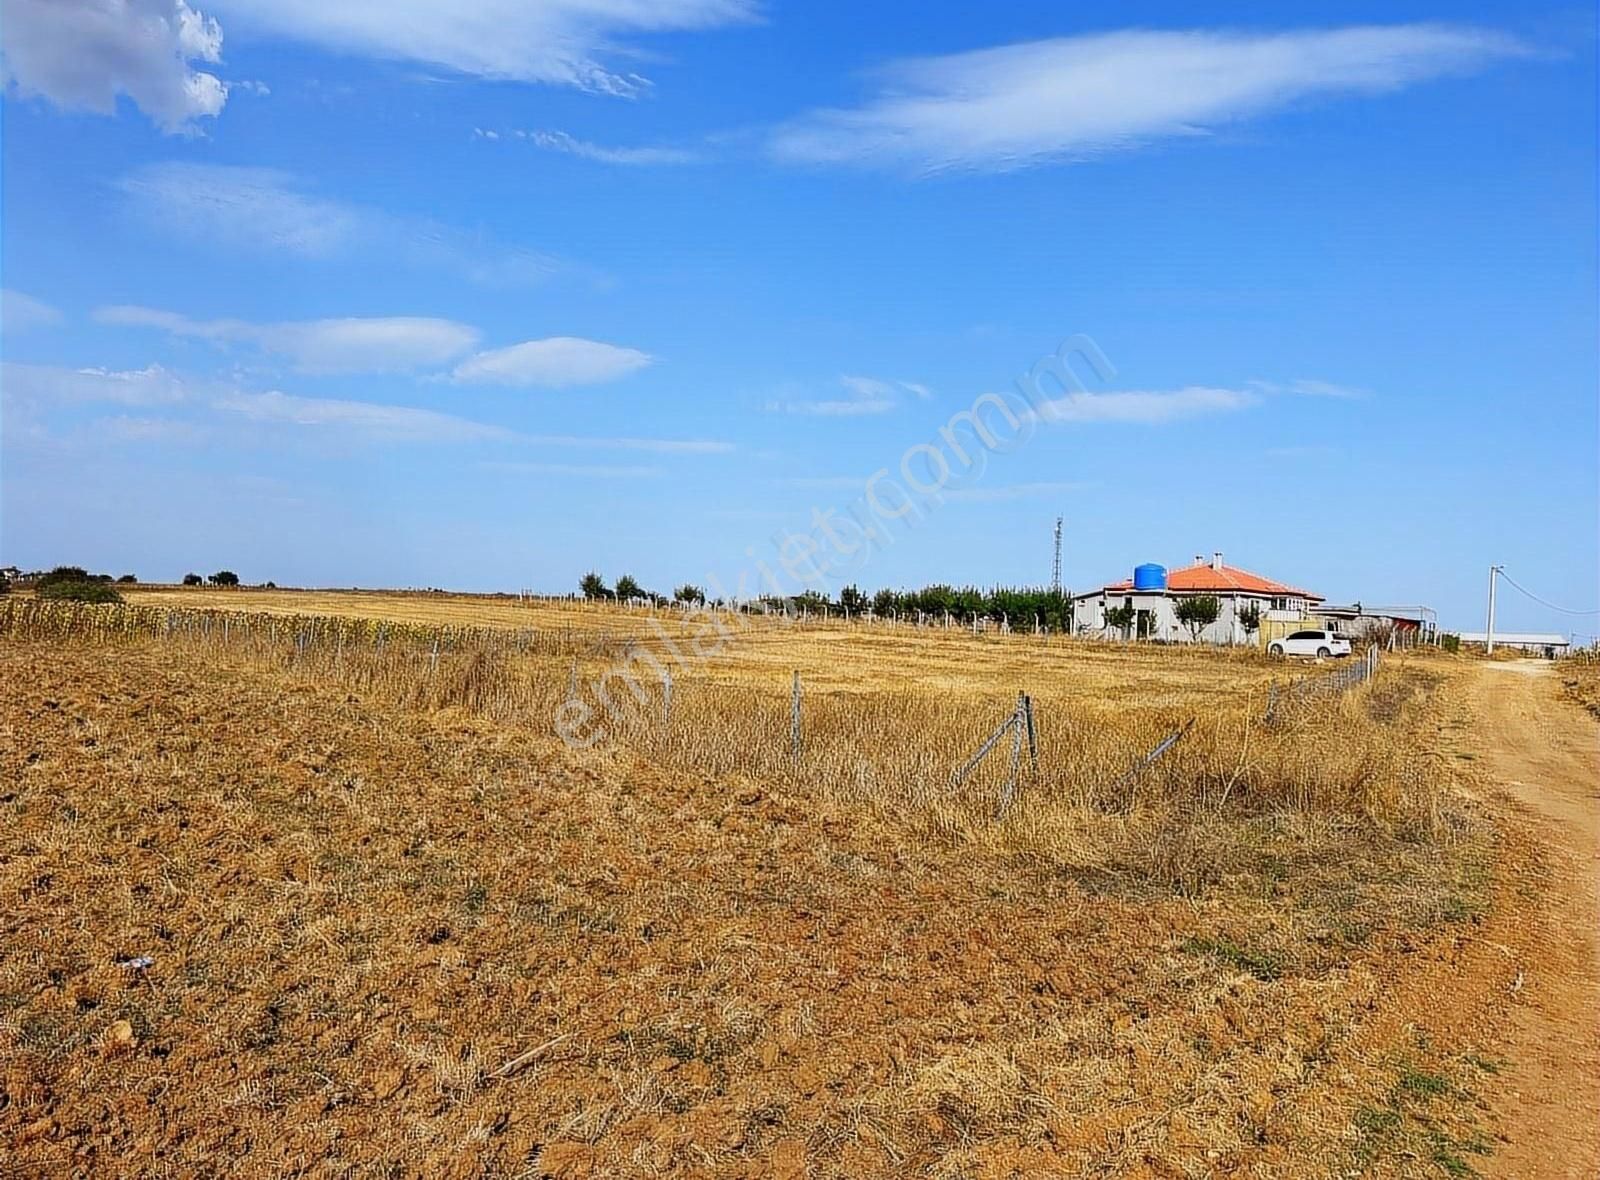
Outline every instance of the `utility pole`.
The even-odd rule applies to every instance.
[[[1061,593],[1063,517],[1059,516],[1055,520],[1054,537],[1054,552],[1052,582],[1052,591],[1055,598],[1059,599]]]
[[[1486,637],[1486,654],[1492,654],[1494,646],[1495,599],[1496,593],[1496,579],[1497,575],[1503,567],[1491,565],[1489,569],[1488,603],[1487,608]]]

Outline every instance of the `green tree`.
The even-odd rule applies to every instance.
[[[239,585],[240,580],[237,574],[228,570],[221,570],[210,576],[211,585],[218,586],[235,587]]]
[[[615,590],[616,596],[619,601],[627,602],[640,598],[648,597],[647,593],[631,575],[625,574],[618,579]]]
[[[853,615],[863,614],[867,609],[870,603],[867,597],[854,583],[844,587],[840,592],[839,603],[842,608]]]
[[[1137,615],[1136,609],[1129,604],[1117,607],[1109,608],[1105,611],[1105,625],[1120,631],[1125,639],[1136,621]]]
[[[703,589],[693,584],[685,584],[676,588],[674,592],[674,600],[680,603],[703,606],[706,601],[706,595]]]
[[[122,601],[121,595],[109,583],[87,579],[74,581],[59,580],[39,585],[36,592],[39,598],[61,601],[68,601],[88,603],[114,603]]]
[[[185,574],[182,580],[183,586],[199,586],[203,584],[204,580],[199,574],[190,572]]]
[[[1216,622],[1220,614],[1220,600],[1214,595],[1198,595],[1179,599],[1176,608],[1176,618],[1189,629],[1193,638],[1198,641],[1201,632],[1207,627]]]
[[[119,576],[116,580],[120,584],[134,584],[138,581],[135,575],[130,573]]]
[[[580,590],[586,599],[601,599],[610,597],[611,593],[601,576],[597,572],[589,571],[579,581]]]
[[[1248,635],[1253,635],[1259,631],[1261,619],[1261,610],[1259,604],[1253,602],[1241,610],[1238,615],[1239,621]]]
[[[36,589],[42,589],[53,584],[90,582],[93,578],[83,567],[67,566],[58,566],[45,573],[38,576],[35,580]]]

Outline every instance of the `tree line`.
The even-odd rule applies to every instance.
[[[1072,604],[1063,592],[1047,588],[954,586],[940,583],[913,590],[880,589],[870,594],[853,584],[844,587],[834,596],[814,589],[789,597],[765,595],[753,600],[753,605],[772,611],[790,610],[856,616],[872,615],[882,618],[946,617],[963,622],[981,619],[1031,626],[1036,618],[1042,627],[1061,632],[1071,628]],[[591,571],[580,578],[579,591],[586,599],[666,605],[669,601],[688,606],[728,606],[721,598],[710,598],[703,588],[690,583],[676,587],[670,598],[643,587],[633,576],[625,574],[611,588],[598,572]]]

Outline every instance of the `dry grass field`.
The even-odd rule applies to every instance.
[[[0,922],[0,1146],[18,1175],[963,1176],[1468,1175],[1494,1144],[1486,1100],[1498,1067],[1481,1007],[1439,1001],[1503,971],[1499,924],[1537,892],[1537,859],[1493,823],[1473,789],[1476,767],[1452,742],[1464,723],[1464,660],[1391,658],[1372,682],[1281,706],[1265,725],[1268,686],[1292,670],[1258,656],[870,626],[751,624],[706,659],[677,666],[670,707],[654,691],[612,721],[607,740],[575,749],[554,736],[554,711],[620,661],[668,655],[693,627],[611,609],[436,596],[139,590],[135,606],[232,611],[129,634],[82,607],[56,633],[15,599],[0,631]],[[1026,691],[1038,717],[1038,765],[1022,756],[1013,807],[995,817],[1011,739],[958,788],[951,773],[1013,707]],[[1187,736],[1140,774],[1132,761],[1186,722]],[[803,682],[801,749],[792,747],[790,685]]]

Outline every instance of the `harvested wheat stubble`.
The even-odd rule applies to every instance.
[[[1392,978],[1395,955],[1449,956],[1479,907],[1471,826],[1362,814],[1383,792],[1352,808],[1267,805],[1179,806],[1170,782],[1146,799],[1084,800],[1040,790],[1005,826],[980,822],[980,810],[932,801],[914,809],[815,781],[695,771],[623,749],[575,754],[529,725],[461,704],[421,710],[300,668],[211,659],[172,643],[94,647],[6,641],[0,664],[9,692],[0,715],[0,896],[7,898],[0,963],[0,1057],[7,1061],[0,1141],[24,1172],[507,1175],[898,1175],[1315,1174],[1314,1161],[1355,1158],[1355,1098],[1325,1095],[1342,1045]]]

